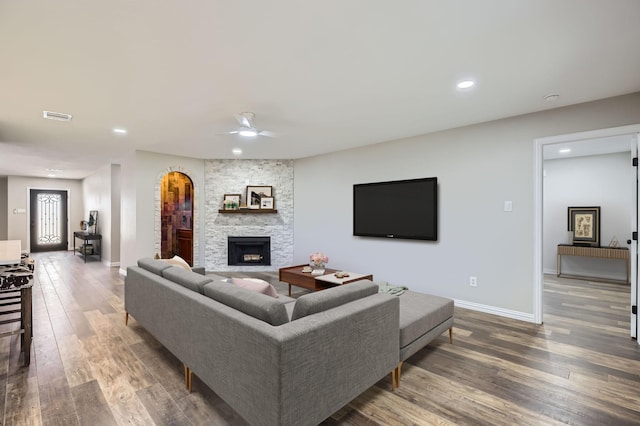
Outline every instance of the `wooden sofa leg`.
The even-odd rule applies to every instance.
[[[129,314],[127,311],[125,314],[125,323],[126,327],[128,324]]]
[[[453,342],[453,329],[451,326],[449,329],[450,344],[454,343]]]
[[[400,387],[401,369],[403,363],[402,360],[394,370],[392,370],[392,375],[391,377],[392,381],[392,391]]]
[[[391,385],[392,391],[394,391],[396,386],[396,379],[397,371],[397,367],[393,369],[391,373]]]
[[[186,389],[190,392],[192,391],[192,370],[190,370],[190,368],[183,364],[184,372],[184,376]]]

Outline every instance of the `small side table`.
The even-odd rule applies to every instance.
[[[94,252],[89,255],[98,255],[101,262],[101,241],[102,237],[101,234],[94,233],[90,233],[85,231],[74,231],[74,244],[73,246],[74,252],[80,252],[84,257],[84,261],[86,264],[87,254],[86,245],[90,242],[94,242],[98,243],[93,246]],[[79,239],[83,241],[82,247],[76,250],[76,239]]]

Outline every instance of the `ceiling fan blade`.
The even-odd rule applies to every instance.
[[[258,133],[258,135],[272,138],[276,138],[277,136],[277,134],[273,132],[264,130]]]

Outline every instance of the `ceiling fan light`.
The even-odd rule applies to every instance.
[[[239,135],[245,137],[253,137],[257,136],[258,132],[254,129],[250,128],[241,128],[238,132]]]

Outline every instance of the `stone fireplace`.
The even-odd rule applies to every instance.
[[[271,265],[271,250],[270,237],[250,236],[228,236],[228,265],[232,266],[236,265],[261,265],[266,266]]]

